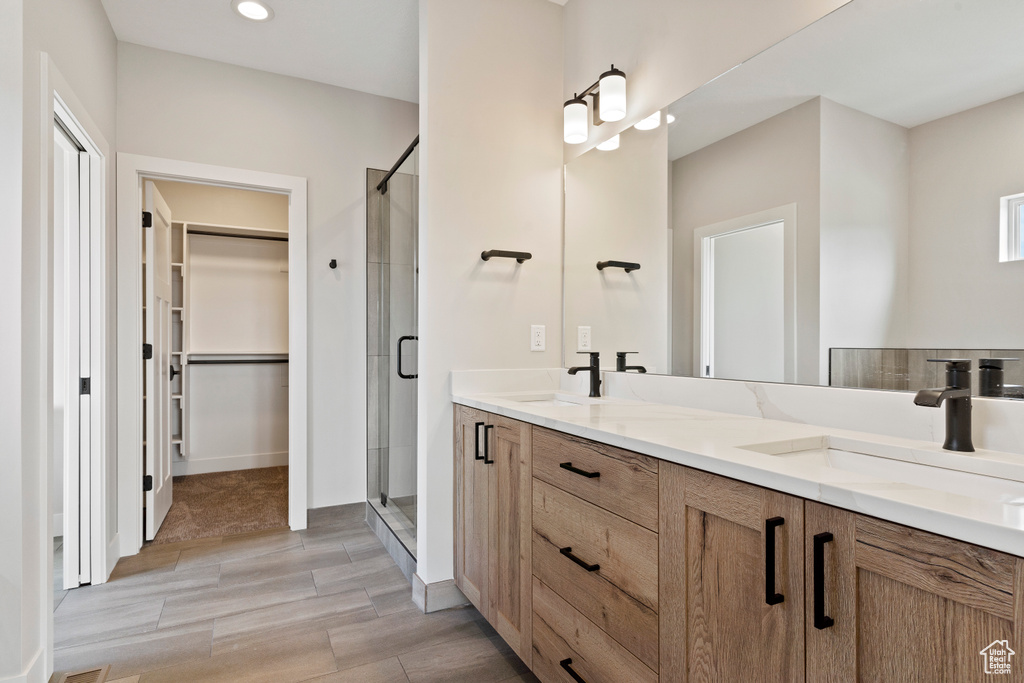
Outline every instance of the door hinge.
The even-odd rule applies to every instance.
[[[152,219],[152,213],[145,210],[142,214],[142,228],[151,228],[153,224]]]
[[[142,350],[143,359],[148,360],[153,358],[153,348],[152,344],[144,343]]]
[[[91,395],[91,378],[80,378],[80,395]]]
[[[148,492],[153,490],[153,479],[152,475],[145,475],[143,479],[143,491]]]

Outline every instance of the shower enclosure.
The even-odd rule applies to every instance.
[[[416,556],[416,494],[417,380],[418,320],[417,311],[418,255],[418,137],[389,172],[371,169],[367,171],[367,441],[367,499],[412,557]]]

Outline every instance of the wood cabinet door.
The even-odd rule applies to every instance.
[[[756,486],[667,463],[661,463],[659,500],[661,679],[663,683],[687,681],[803,681],[804,677],[804,557],[803,500]]]
[[[809,501],[806,505],[806,636],[808,681],[951,682],[990,680],[1007,663],[1011,671],[995,680],[1024,681],[1024,640],[1021,631],[1024,620],[1024,559],[930,533]]]
[[[526,663],[530,664],[532,649],[532,591],[531,584],[532,532],[532,491],[531,446],[532,428],[529,424],[489,414],[484,428],[486,445],[484,465],[489,474],[488,610],[485,614],[497,631]]]
[[[455,574],[457,586],[480,612],[487,616],[488,612],[489,547],[489,468],[483,463],[483,435],[487,415],[481,411],[457,405],[455,409],[456,540]]]

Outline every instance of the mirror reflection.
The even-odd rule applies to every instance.
[[[581,351],[600,351],[603,368],[612,369],[617,352],[629,352],[627,368],[679,375],[913,391],[942,384],[940,369],[927,358],[971,358],[977,394],[980,370],[1002,364],[998,395],[1020,398],[1024,375],[1024,266],[1019,230],[1024,210],[1024,47],[1013,33],[1024,21],[1024,3],[1008,0],[975,3],[899,0],[856,0],[667,107],[657,129],[624,131],[617,150],[588,152],[566,165],[564,364],[585,365]],[[606,260],[639,264],[639,269],[597,266]]]

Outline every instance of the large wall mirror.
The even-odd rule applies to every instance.
[[[1005,358],[1003,397],[1024,398],[1024,253],[1019,232],[1024,214],[1024,43],[1017,34],[1024,23],[1024,1],[853,0],[827,16],[663,109],[656,129],[624,131],[615,150],[591,150],[566,165],[564,364],[586,364],[577,353],[588,342],[610,369],[618,352],[629,351],[627,366],[659,374],[901,390],[943,385],[942,367],[927,358],[971,357],[977,386],[981,360]],[[629,269],[607,262],[640,265]]]

